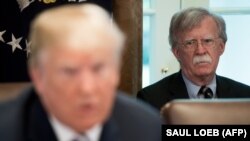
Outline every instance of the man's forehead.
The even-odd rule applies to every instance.
[[[51,55],[56,55],[54,54],[63,55],[71,55],[88,56],[97,56],[108,53],[112,52],[113,48],[112,46],[104,46],[106,45],[94,46],[87,47],[84,45],[80,46],[62,45],[63,46],[59,45],[60,46],[56,46],[49,48],[48,48],[47,52],[51,53]]]
[[[216,36],[214,35],[218,33],[216,31],[215,33],[212,29],[211,31],[212,28],[204,25],[206,22],[206,25],[209,21],[209,23],[214,22],[215,28],[217,28],[215,21],[212,18],[208,17],[206,19],[204,18],[200,23],[193,27],[189,29],[185,30],[181,33],[179,33],[179,37],[184,38],[182,39],[192,38],[198,36],[200,36],[202,38],[212,38]],[[210,24],[209,24],[209,26],[214,26]],[[212,19],[213,21],[209,20]],[[201,32],[202,31],[204,32]]]
[[[100,60],[111,59],[110,56],[112,56],[112,49],[103,47],[104,48],[83,48],[85,49],[79,48],[61,47],[53,47],[55,48],[50,47],[52,48],[47,48],[42,51],[41,54],[41,59],[46,60],[49,62],[57,62],[55,63],[62,62],[60,63],[66,62],[64,63],[70,62],[75,63],[80,62],[84,63],[85,62],[94,62]]]

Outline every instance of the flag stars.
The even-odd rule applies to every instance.
[[[22,47],[20,46],[20,42],[22,39],[22,37],[21,37],[17,39],[16,39],[14,35],[12,33],[12,41],[7,43],[8,44],[12,46],[12,52],[14,52],[17,47],[18,49],[22,50]]]
[[[25,49],[27,57],[28,59],[28,57],[31,52],[31,42],[28,42],[28,40],[25,40],[26,44],[26,49]]]
[[[1,42],[5,42],[3,38],[3,34],[7,31],[5,30],[3,31],[1,31],[0,34],[0,40]]]
[[[20,10],[21,12],[26,8],[32,3],[36,0],[17,0],[17,1],[19,5]]]

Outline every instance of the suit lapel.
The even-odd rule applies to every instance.
[[[225,80],[221,77],[217,75],[216,76],[217,86],[216,90],[216,94],[218,98],[227,98],[234,97],[232,92],[231,94],[230,92],[230,87],[227,82],[226,80]]]
[[[56,137],[53,131],[52,127],[49,122],[47,115],[40,102],[37,98],[33,104],[32,107],[31,111],[29,115],[28,128],[28,140],[35,141],[57,141]]]
[[[184,99],[189,98],[186,86],[184,81],[182,77],[181,70],[174,76],[172,83],[170,83],[169,90],[170,88],[170,93],[172,97],[170,98],[175,99]]]
[[[100,141],[121,141],[120,137],[119,139],[120,135],[117,133],[119,133],[118,131],[118,127],[116,121],[115,123],[115,119],[111,116],[111,118],[109,118],[109,119],[104,125],[101,136]]]

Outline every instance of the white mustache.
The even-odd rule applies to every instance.
[[[212,62],[212,58],[207,54],[203,55],[198,55],[193,58],[193,64],[206,63],[211,63]]]

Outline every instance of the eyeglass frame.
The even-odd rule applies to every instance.
[[[197,39],[189,39],[191,40],[187,40],[182,43],[178,43],[180,44],[182,48],[189,50],[193,50],[197,48],[199,44],[199,40]],[[217,38],[206,38],[200,39],[200,43],[202,46],[203,47],[204,47],[208,48],[213,47],[215,46],[216,40],[221,39],[220,37],[215,37]],[[192,45],[188,46],[188,43],[192,43]],[[206,41],[207,42],[210,41],[210,45],[208,42],[206,45]]]

